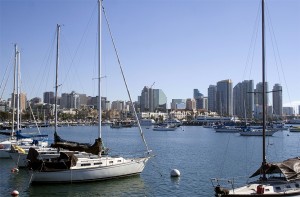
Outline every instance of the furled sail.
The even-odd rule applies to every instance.
[[[62,139],[55,131],[54,136],[54,143],[50,145],[52,146],[50,147],[56,148],[60,148],[72,151],[77,151],[89,153],[96,155],[100,155],[98,154],[102,152],[102,142],[101,138],[95,139],[95,143],[92,145],[91,145],[87,143],[81,143],[69,141]]]
[[[284,175],[285,179],[288,181],[295,179],[299,179],[300,177],[300,157],[295,157],[297,158],[291,158],[279,163],[268,163],[264,166],[261,166],[250,178],[257,176],[261,174],[262,174],[263,169],[265,172],[265,174],[276,174],[280,173]]]

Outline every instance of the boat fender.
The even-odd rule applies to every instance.
[[[19,192],[16,190],[15,190],[11,192],[11,196],[15,196],[15,197],[19,196]]]
[[[19,169],[15,167],[16,168],[12,168],[11,171],[12,173],[19,172]]]
[[[0,144],[0,149],[4,149],[4,145]]]

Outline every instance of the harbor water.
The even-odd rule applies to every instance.
[[[148,163],[141,175],[126,178],[95,182],[87,183],[82,183],[34,185],[29,185],[31,172],[21,168],[18,173],[12,173],[11,169],[15,167],[14,162],[10,159],[0,159],[0,173],[1,177],[0,192],[0,196],[9,196],[13,190],[18,190],[21,197],[27,197],[70,196],[74,197],[85,196],[85,197],[92,196],[214,196],[213,187],[211,182],[211,178],[225,178],[233,180],[235,185],[239,185],[244,184],[249,181],[248,177],[260,166],[262,159],[262,141],[261,137],[243,137],[236,133],[216,133],[212,128],[205,128],[198,126],[183,126],[174,131],[154,131],[150,128],[143,127],[144,134],[148,145],[154,155]],[[116,129],[113,129],[108,126],[103,126],[103,131],[102,136],[105,146],[109,148],[112,155],[130,156],[145,151],[145,147],[142,141],[137,127]],[[267,160],[273,162],[285,160],[285,159],[299,156],[300,133],[291,133],[288,131],[278,131],[274,136],[266,138],[267,156]],[[93,143],[95,139],[98,135],[96,126],[70,126],[68,127],[59,127],[58,132],[61,137],[68,140]],[[53,139],[53,128],[42,128],[41,133],[49,135],[49,140]],[[178,169],[182,176],[175,178],[170,176],[171,169]]]

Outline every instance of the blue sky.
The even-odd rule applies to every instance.
[[[155,82],[153,87],[164,91],[170,104],[171,99],[185,98],[192,98],[194,87],[206,96],[208,86],[224,79],[232,79],[234,85],[244,80],[253,79],[256,85],[261,79],[261,45],[260,0],[105,0],[103,4],[107,14],[132,97],[136,100],[144,86],[150,86]],[[0,0],[0,80],[8,83],[4,89],[2,84],[0,92],[6,100],[12,91],[12,72],[14,43],[18,43],[21,53],[21,64],[22,88],[27,94],[28,98],[42,97],[43,91],[54,91],[55,55],[55,32],[56,24],[61,24],[61,47],[59,77],[60,88],[59,93],[69,92],[73,90],[93,96],[97,95],[96,78],[97,72],[97,0]],[[285,105],[291,105],[300,101],[299,81],[300,55],[300,0],[266,0],[267,24],[266,23],[267,63],[267,78],[270,90],[276,82],[283,86],[283,101]],[[102,80],[103,96],[107,96],[109,100],[128,100],[124,86],[109,36],[105,22],[103,20],[103,75],[108,76]],[[7,66],[9,72],[4,76]]]

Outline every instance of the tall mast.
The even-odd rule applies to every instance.
[[[263,160],[262,164],[263,168],[264,169],[266,164],[266,150],[265,143],[266,117],[266,101],[265,94],[266,96],[265,78],[265,29],[264,10],[264,0],[262,0],[262,83],[263,91],[262,89],[263,111]],[[263,178],[265,181],[266,177],[265,170],[264,170],[263,171]]]
[[[102,14],[102,0],[98,0],[98,109],[98,124],[99,138],[101,138],[102,132],[101,125],[102,117],[101,100],[101,39],[102,37],[101,32]]]
[[[57,131],[57,98],[58,82],[58,73],[59,57],[59,46],[60,30],[60,25],[57,24],[57,45],[56,50],[57,48],[56,53],[56,72],[55,89],[55,104],[54,108],[55,112],[55,134]]]
[[[15,114],[15,103],[16,87],[16,76],[17,60],[17,44],[13,45],[15,46],[15,55],[14,70],[14,74],[13,89],[12,105],[12,129],[11,136],[15,135],[14,134],[14,132],[15,128],[14,130]]]
[[[17,131],[21,130],[20,129],[20,53],[21,52],[17,51]]]

